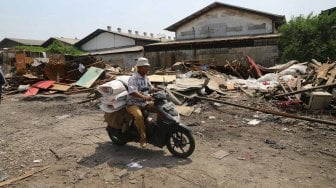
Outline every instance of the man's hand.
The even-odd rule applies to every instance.
[[[146,101],[151,101],[155,99],[151,96],[145,96],[142,98]]]
[[[150,93],[154,93],[162,90],[161,88],[152,88],[150,91]]]

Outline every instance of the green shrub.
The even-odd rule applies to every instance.
[[[35,52],[45,52],[46,50],[45,48],[37,46],[16,46],[15,49],[24,51]]]
[[[298,60],[302,62],[311,60],[312,58],[317,59],[321,61],[325,61],[329,58],[335,60],[336,60],[336,12],[330,15],[326,13],[315,16],[311,14],[306,17],[302,16],[297,17],[293,17],[288,23],[280,27],[279,31],[282,35],[279,42],[279,46],[281,54],[280,57],[280,62],[285,63],[294,59]]]
[[[52,44],[47,47],[46,51],[47,53],[62,54],[70,55],[74,56],[78,56],[82,54],[83,54],[83,52],[72,46],[66,45],[59,41],[55,40]]]

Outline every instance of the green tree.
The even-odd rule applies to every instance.
[[[55,40],[52,44],[47,47],[46,52],[49,53],[65,54],[69,55],[78,56],[82,54],[83,54],[83,52],[79,50],[72,46],[66,45],[59,41]]]
[[[301,62],[308,61],[314,58],[325,62],[328,58],[336,60],[336,11],[332,14],[325,13],[315,16],[311,14],[306,17],[302,16],[297,17],[293,17],[288,23],[280,27],[279,31],[282,35],[279,42],[279,47],[281,52],[280,59],[281,62],[284,63],[294,59],[301,61]]]

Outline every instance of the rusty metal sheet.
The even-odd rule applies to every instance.
[[[54,83],[56,82],[52,80],[48,80],[46,81],[40,81],[32,85],[32,87],[40,88],[43,89],[47,89]]]
[[[40,89],[33,87],[31,87],[22,95],[26,97],[28,96],[32,96],[37,94],[39,90]]]
[[[15,53],[16,67],[16,72],[20,74],[24,74],[26,71],[25,56],[25,54],[23,53],[17,53],[16,55]]]
[[[45,74],[48,78],[48,79],[53,80],[57,80],[57,77],[61,78],[65,78],[66,77],[65,72],[65,65],[63,64],[48,64],[48,66],[46,66],[43,70]]]
[[[81,86],[86,88],[90,88],[91,86],[98,78],[104,71],[104,69],[97,68],[95,67],[90,67],[87,71],[76,83],[76,85]]]

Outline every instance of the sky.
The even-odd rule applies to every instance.
[[[161,35],[174,37],[174,33],[165,30],[163,29],[175,23],[216,1],[213,0],[114,0],[0,0],[0,41],[4,38],[16,38],[46,40],[51,37],[83,38],[99,28],[106,29],[109,25],[114,32],[120,27],[124,33],[130,29],[133,31],[152,33],[156,36]],[[217,2],[233,5],[279,15],[285,15],[288,22],[292,17],[302,16],[306,16],[313,12],[314,16],[322,11],[336,6],[336,0],[217,0]]]

